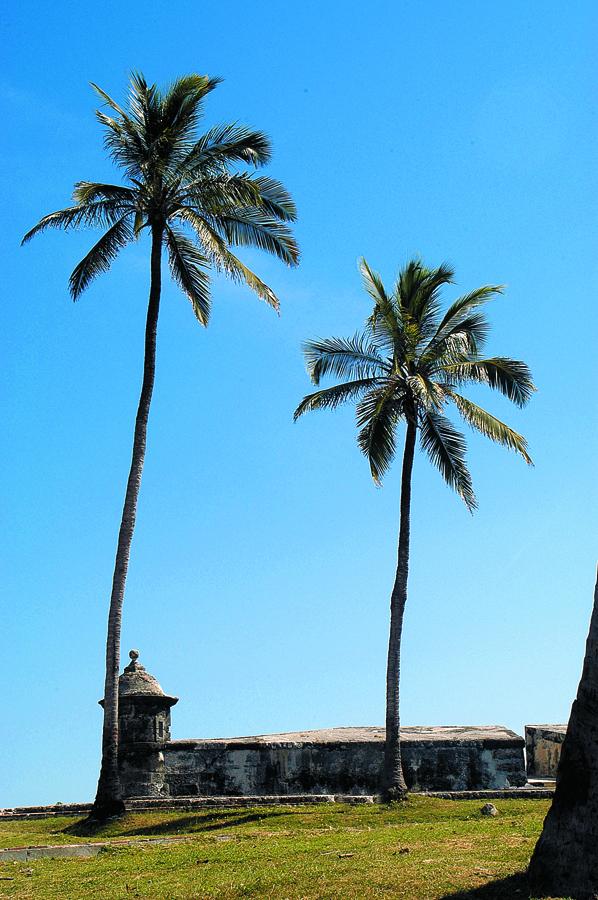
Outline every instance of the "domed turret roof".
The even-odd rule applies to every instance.
[[[119,697],[159,697],[171,702],[176,703],[178,698],[167,696],[153,675],[147,672],[144,666],[138,662],[139,652],[133,649],[128,653],[131,661],[125,668],[119,679]]]

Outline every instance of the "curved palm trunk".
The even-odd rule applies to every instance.
[[[386,696],[386,734],[384,764],[382,783],[382,798],[388,801],[401,799],[407,794],[407,786],[403,776],[401,757],[400,730],[400,656],[403,620],[406,601],[409,563],[411,483],[416,434],[416,425],[408,419],[403,459],[401,485],[400,522],[397,569],[390,602],[391,614],[387,669]]]
[[[598,579],[594,595],[594,604],[586,646],[584,664],[576,699],[573,704],[558,769],[554,800],[546,817],[542,833],[534,851],[529,868],[529,876],[532,888],[543,896],[569,896],[577,898],[588,898],[598,895]]]
[[[120,662],[120,639],[123,601],[140,486],[145,455],[147,426],[155,375],[156,340],[161,288],[161,266],[162,228],[158,225],[152,225],[151,272],[150,290],[145,333],[144,375],[135,425],[131,465],[127,485],[117,547],[109,612],[106,651],[106,669],[104,695],[104,715],[102,741],[102,761],[96,796],[90,818],[101,821],[124,812],[124,805],[121,794],[118,766],[118,685]]]

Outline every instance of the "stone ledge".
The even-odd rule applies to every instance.
[[[136,812],[156,810],[180,810],[261,806],[288,806],[311,805],[327,803],[368,804],[379,802],[376,795],[320,794],[303,794],[301,795],[266,795],[238,797],[224,796],[161,798],[132,798],[125,801],[126,812]],[[412,792],[414,796],[419,796],[455,800],[522,799],[551,799],[555,790],[529,787],[531,788],[509,788],[501,790],[419,792]],[[91,811],[92,803],[85,804],[66,804],[0,809],[0,819],[30,819],[61,816],[84,815]]]
[[[439,799],[456,800],[480,800],[503,799],[551,799],[554,795],[554,789],[549,788],[529,787],[521,788],[508,788],[501,790],[456,791],[421,792],[420,796],[425,796]]]
[[[55,804],[47,806],[37,806],[8,808],[0,809],[0,819],[29,819],[59,816],[85,815],[91,811],[92,807],[92,803],[78,803],[76,804]]]
[[[144,847],[176,843],[185,843],[192,839],[188,836],[175,836],[171,837],[141,838],[137,839],[117,839],[95,842],[89,842],[74,844],[30,846],[0,849],[0,862],[23,862],[47,858],[88,858],[98,855],[104,848],[117,847]]]

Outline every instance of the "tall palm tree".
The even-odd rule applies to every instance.
[[[422,447],[447,482],[459,494],[471,512],[477,507],[465,456],[465,439],[445,415],[446,407],[452,404],[467,423],[491,439],[516,451],[530,464],[525,438],[459,393],[460,386],[478,382],[500,391],[518,406],[526,404],[534,388],[527,365],[504,357],[483,357],[481,353],[489,327],[481,307],[502,288],[487,285],[457,299],[442,316],[440,301],[441,287],[453,282],[454,273],[447,264],[431,270],[415,259],[404,266],[391,293],[387,292],[379,275],[363,259],[360,264],[364,287],[374,305],[364,329],[353,337],[310,341],[303,346],[308,370],[314,384],[319,385],[323,377],[333,375],[344,381],[306,396],[295,411],[295,419],[310,410],[334,408],[348,401],[355,401],[359,448],[368,459],[373,480],[380,484],[395,455],[398,425],[405,423],[405,438],[403,451],[397,569],[390,599],[390,621],[386,689],[386,738],[384,764],[381,781],[382,796],[389,800],[402,798],[407,792],[401,761],[399,702],[400,649],[408,583],[412,471],[417,433]]]
[[[558,766],[554,799],[544,822],[543,829],[534,851],[529,868],[530,885],[538,896],[569,896],[577,898],[589,898],[598,896],[598,577],[594,592],[594,602],[586,645],[584,662],[576,698],[573,704]]]
[[[217,125],[198,137],[196,129],[203,112],[203,101],[221,80],[193,74],[177,79],[165,92],[147,83],[142,74],[132,74],[126,109],[119,105],[99,87],[92,85],[109,111],[97,111],[97,118],[105,130],[104,144],[114,162],[123,170],[125,184],[79,182],[74,186],[74,205],[45,216],[24,236],[23,243],[47,228],[69,229],[88,226],[106,229],[100,239],[77,265],[70,278],[70,291],[75,301],[97,275],[107,271],[120,250],[147,230],[151,240],[150,285],[146,324],[143,380],[135,425],[132,458],[118,540],[108,622],[101,771],[92,815],[99,820],[123,811],[118,772],[118,684],[122,606],[145,452],[147,424],[154,381],[157,325],[160,304],[162,251],[166,247],[171,275],[186,294],[201,325],[207,326],[210,310],[210,267],[246,284],[261,298],[278,310],[279,302],[273,291],[232,253],[231,246],[254,246],[273,254],[290,266],[298,263],[298,248],[287,223],[296,220],[296,206],[282,184],[270,178],[256,175],[253,170],[270,161],[271,149],[268,136],[238,124]],[[239,164],[247,164],[251,170],[238,171]]]

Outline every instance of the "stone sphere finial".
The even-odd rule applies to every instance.
[[[129,652],[129,656],[131,660],[135,662],[138,659],[139,655],[139,651],[135,649],[131,649]]]

